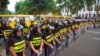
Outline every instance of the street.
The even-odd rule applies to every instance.
[[[88,30],[79,37],[75,42],[71,43],[71,45],[67,48],[65,48],[61,55],[62,56],[100,56],[100,29],[98,28],[99,29],[94,29]]]

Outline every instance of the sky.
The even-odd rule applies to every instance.
[[[10,3],[7,5],[7,9],[13,12],[15,11],[15,6],[16,2],[21,1],[19,0],[9,0]]]

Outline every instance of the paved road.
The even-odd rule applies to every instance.
[[[93,30],[89,30],[87,31],[78,38],[78,40],[77,40],[71,44],[71,46],[67,48],[62,52],[61,56],[100,56],[100,29],[91,29]]]

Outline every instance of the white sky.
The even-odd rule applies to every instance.
[[[19,0],[9,0],[10,3],[7,5],[8,9],[9,10],[13,12],[15,11],[15,6],[16,2],[21,1]]]

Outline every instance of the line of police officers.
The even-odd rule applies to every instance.
[[[80,35],[82,34],[80,33],[84,33],[84,31],[88,29],[93,28],[93,27],[95,23],[94,21],[89,21],[82,19],[64,19],[64,17],[58,17],[60,18],[52,17],[48,17],[42,18],[41,16],[41,19],[37,17],[36,18],[32,17],[28,17],[20,19],[18,18],[10,18],[5,22],[7,23],[3,23],[3,21],[0,22],[0,42],[1,46],[5,47],[7,56],[58,56],[61,51],[66,47],[68,47],[71,42],[76,40],[79,36]],[[5,56],[4,53],[3,56]],[[3,18],[2,20],[4,20]]]

